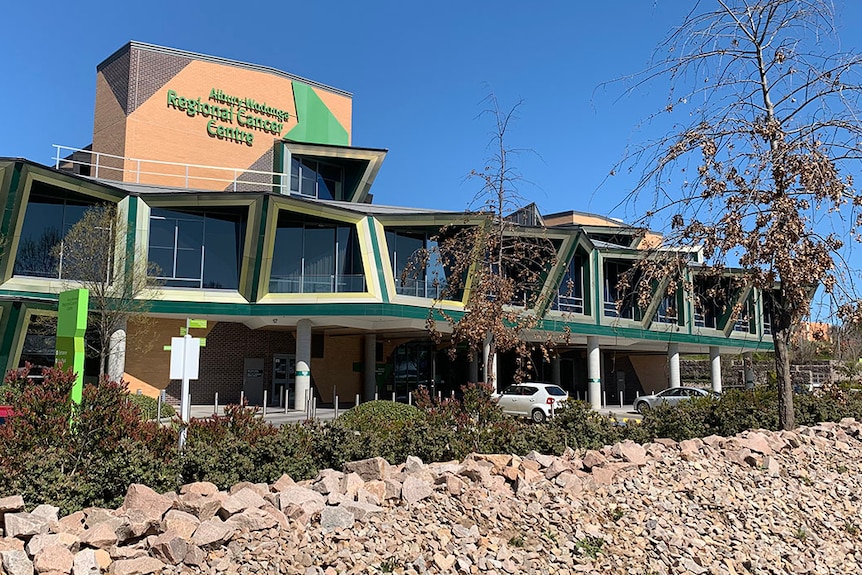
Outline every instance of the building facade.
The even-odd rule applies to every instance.
[[[163,389],[176,400],[179,385],[169,379],[169,354],[162,348],[193,318],[208,321],[193,334],[206,338],[199,379],[191,384],[194,403],[236,402],[243,391],[248,401],[292,405],[293,369],[298,360],[310,365],[313,391],[322,403],[407,395],[421,385],[448,394],[467,382],[484,379],[480,363],[462,354],[453,359],[427,335],[426,318],[435,304],[457,315],[464,301],[439,301],[439,276],[446,271],[432,261],[408,278],[404,272],[417,250],[429,249],[439,228],[464,220],[464,213],[373,204],[372,187],[387,150],[351,146],[352,97],[349,93],[269,68],[145,44],[131,42],[97,66],[93,144],[82,149],[58,147],[55,166],[43,166],[24,159],[0,158],[0,198],[5,206],[0,226],[5,245],[0,260],[0,359],[7,368],[52,362],[53,339],[40,319],[55,314],[57,294],[75,281],[63,275],[63,236],[91,206],[108,203],[116,207],[125,239],[124,263],[145,257],[161,290],[149,306],[147,335],[133,319],[125,328],[125,344],[113,357],[114,374],[130,381],[130,389],[153,395]],[[696,249],[688,273],[692,289],[668,296],[661,285],[647,307],[627,303],[616,282],[657,238],[609,218],[575,211],[532,217],[521,229],[541,227],[558,254],[548,264],[536,310],[543,320],[531,337],[543,342],[550,333],[568,333],[550,362],[536,361],[535,379],[555,382],[592,404],[630,402],[637,395],[680,384],[679,354],[710,354],[714,388],[721,388],[720,355],[771,350],[770,329],[761,294],[753,289],[726,290],[726,297],[706,296],[721,278],[698,276]],[[500,357],[498,385],[506,384],[514,371],[512,358]]]

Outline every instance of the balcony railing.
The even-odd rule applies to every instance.
[[[584,314],[584,302],[583,297],[558,295],[555,302],[554,309],[567,313]]]
[[[271,276],[269,284],[269,293],[354,293],[367,291],[364,274],[338,275],[319,275],[299,274],[284,276]]]
[[[442,294],[445,289],[446,285],[438,281],[417,280],[408,278],[402,281],[396,281],[396,294],[433,299],[440,299]]]
[[[56,169],[63,169],[94,178],[188,189],[212,189],[240,191],[253,187],[256,191],[263,189],[284,194],[289,194],[289,177],[282,173],[248,169],[190,164],[120,156],[54,144],[55,152],[54,160]]]

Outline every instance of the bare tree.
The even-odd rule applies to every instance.
[[[146,312],[150,309],[150,302],[158,293],[159,287],[149,278],[159,276],[149,266],[145,249],[135,249],[127,245],[127,225],[113,204],[100,204],[86,210],[82,218],[67,233],[53,251],[60,263],[60,276],[68,289],[83,288],[89,290],[89,307],[88,328],[94,331],[95,337],[87,339],[96,343],[90,345],[90,350],[99,357],[100,374],[107,374],[108,360],[117,345],[125,345],[124,341],[112,340],[112,335],[119,330],[125,330],[130,319],[135,320],[136,332],[147,328]],[[147,337],[139,337],[135,340],[147,341]]]
[[[850,164],[859,160],[862,125],[859,116],[859,56],[838,50],[833,10],[829,0],[698,0],[682,23],[657,49],[653,65],[631,79],[631,89],[664,77],[671,83],[668,105],[651,120],[669,114],[677,122],[666,136],[630,152],[620,168],[646,165],[629,205],[643,211],[645,196],[649,198],[642,225],[666,232],[662,248],[666,257],[675,247],[701,245],[706,265],[719,273],[729,264],[743,269],[745,283],[763,292],[774,341],[781,428],[795,426],[789,351],[794,332],[808,312],[818,286],[832,299],[834,309],[859,319],[857,302],[852,292],[853,278],[845,264],[845,239],[858,236],[862,198],[855,189]],[[680,254],[665,258],[656,251],[641,266],[641,286],[679,271]]]
[[[521,377],[532,368],[530,359],[535,345],[529,342],[528,331],[536,327],[541,319],[532,311],[541,290],[541,280],[554,263],[556,253],[547,237],[535,206],[525,202],[518,189],[523,178],[512,162],[513,157],[523,151],[509,146],[505,138],[521,104],[520,100],[508,111],[501,110],[494,95],[487,98],[489,106],[484,113],[494,119],[494,128],[489,147],[491,154],[482,170],[473,170],[468,176],[483,184],[470,203],[464,220],[445,227],[436,238],[435,254],[426,249],[413,269],[425,267],[431,257],[439,258],[446,277],[436,279],[442,289],[429,315],[428,327],[433,339],[439,342],[443,337],[437,319],[442,319],[451,329],[451,352],[458,344],[466,345],[471,357],[485,355],[485,382],[494,385],[496,357],[498,353],[515,351],[518,358],[517,377]],[[440,304],[445,300],[463,300],[466,304],[463,314],[453,313]]]

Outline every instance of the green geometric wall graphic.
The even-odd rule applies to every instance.
[[[349,137],[347,131],[309,85],[294,81],[293,88],[296,106],[298,123],[285,137],[291,140],[302,142],[336,145],[349,145]]]

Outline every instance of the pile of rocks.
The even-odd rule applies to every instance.
[[[560,573],[603,572],[645,574],[829,573],[862,572],[862,519],[859,515],[862,495],[862,424],[851,419],[787,432],[750,431],[733,438],[712,437],[680,442],[662,440],[643,446],[629,442],[587,452],[569,451],[560,458],[533,453],[524,457],[474,454],[460,462],[425,464],[414,458],[396,467],[379,458],[350,463],[342,471],[324,470],[313,480],[296,483],[286,476],[272,485],[243,483],[223,492],[210,483],[189,483],[177,493],[159,494],[142,485],[131,485],[120,509],[88,509],[60,518],[55,507],[42,505],[26,513],[20,496],[0,500],[4,536],[0,541],[1,570],[12,575],[42,573],[135,575],[153,573],[292,573],[308,575],[347,573]]]

